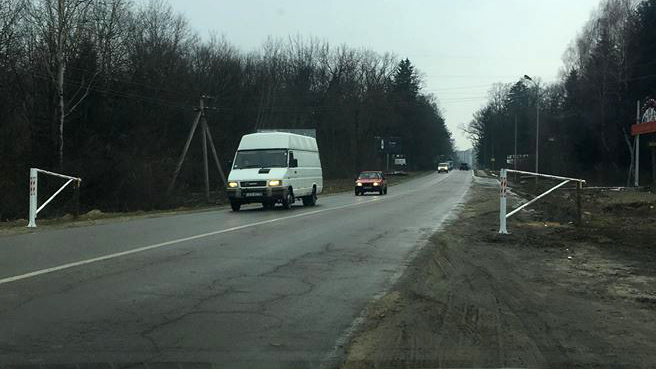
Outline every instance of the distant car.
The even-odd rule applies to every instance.
[[[458,169],[463,170],[469,170],[469,166],[468,163],[464,163],[464,162],[460,164],[460,168]]]
[[[439,173],[443,172],[448,173],[450,169],[449,164],[445,162],[441,163],[439,163],[437,169],[438,173]]]
[[[381,195],[387,194],[387,181],[382,171],[362,171],[356,180],[355,185],[354,191],[356,196],[362,195],[366,192],[377,192]]]

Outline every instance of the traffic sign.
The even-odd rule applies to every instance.
[[[379,146],[379,152],[387,154],[398,154],[402,153],[402,145],[400,137],[378,137],[379,143],[378,148]]]

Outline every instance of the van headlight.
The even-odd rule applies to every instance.
[[[281,186],[282,183],[281,180],[269,180],[268,182],[268,186],[274,187],[279,186]]]
[[[238,182],[234,182],[230,181],[232,182],[228,182],[228,187],[233,188],[239,187],[238,186]]]
[[[379,182],[375,182],[374,181],[373,186],[379,186]]]
[[[361,186],[364,185],[360,182],[357,182],[356,184],[357,186]]]

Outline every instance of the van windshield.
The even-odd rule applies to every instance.
[[[283,167],[288,167],[288,154],[287,150],[281,149],[273,149],[271,150],[246,150],[238,151],[234,162],[233,169],[260,168]]]

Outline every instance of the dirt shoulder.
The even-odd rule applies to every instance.
[[[585,225],[577,228],[569,222],[576,216],[568,209],[572,194],[560,193],[549,202],[558,204],[555,210],[548,204],[519,214],[507,224],[511,235],[498,236],[498,187],[479,185],[474,186],[459,218],[435,235],[407,269],[404,275],[389,292],[368,307],[365,322],[351,340],[343,368],[454,367],[470,368],[491,367],[530,367],[553,368],[589,367],[626,368],[653,367],[656,363],[656,228],[652,224],[656,218],[656,195],[613,192],[584,195]]]

